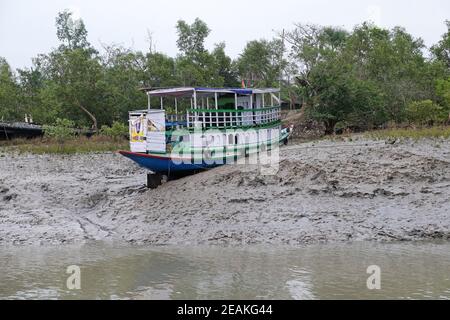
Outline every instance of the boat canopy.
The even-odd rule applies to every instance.
[[[260,89],[248,88],[216,88],[194,87],[177,87],[179,88],[174,88],[154,89],[156,90],[148,89],[144,89],[149,96],[164,97],[177,97],[175,98],[184,97],[191,97],[195,91],[197,94],[209,94],[220,93],[227,94],[227,93],[243,95],[259,94],[272,93],[276,93],[280,91],[279,89],[275,88],[264,88]]]

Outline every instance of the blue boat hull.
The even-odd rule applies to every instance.
[[[182,162],[181,159],[173,159],[169,157],[162,155],[158,155],[142,153],[138,153],[126,151],[119,151],[119,153],[135,162],[140,166],[152,171],[152,172],[157,173],[164,174],[168,175],[172,173],[182,173],[205,170],[216,167],[222,165],[215,163],[213,164],[202,161],[198,163],[194,162],[184,158]]]
[[[206,162],[202,159],[196,160],[189,158],[173,158],[165,154],[160,155],[158,154],[153,154],[141,153],[126,151],[119,151],[119,153],[135,162],[142,167],[156,173],[167,175],[177,174],[181,174],[209,169],[220,166],[226,163],[231,159],[236,159],[237,154],[229,156],[226,158],[216,159],[216,161]],[[285,129],[282,130],[279,142],[287,142],[291,132],[291,130]]]

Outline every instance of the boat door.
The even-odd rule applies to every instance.
[[[146,144],[147,152],[158,153],[166,153],[166,136],[165,129],[166,125],[165,116],[165,110],[149,110],[146,117],[146,128],[147,132],[146,137]]]
[[[253,108],[250,104],[250,96],[240,96],[238,97],[237,98],[237,103],[238,109],[243,109],[248,110]],[[253,112],[242,112],[241,115],[241,121],[243,126],[250,126],[253,124],[252,113]]]
[[[264,107],[262,101],[262,95],[260,94],[255,94],[254,97],[254,109],[261,109]],[[254,112],[254,120],[256,124],[260,124],[261,122],[261,112],[257,112]]]
[[[130,112],[129,117],[129,124],[130,144],[130,148],[131,152],[146,152],[147,148],[146,137],[147,133],[146,118],[146,112],[142,111],[135,112]]]

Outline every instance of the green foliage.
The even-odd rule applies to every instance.
[[[438,96],[442,99],[442,104],[449,109],[450,109],[450,78],[446,79],[441,79],[437,80],[436,85],[436,92]]]
[[[58,39],[62,42],[65,47],[70,49],[81,48],[86,48],[90,46],[87,40],[87,31],[85,27],[84,23],[81,19],[77,20],[72,20],[72,13],[66,9],[65,11],[58,13],[56,20],[57,34]]]
[[[431,51],[437,60],[438,60],[445,64],[449,72],[450,72],[450,20],[445,21],[447,28],[447,32],[443,35],[441,40],[436,45],[432,46]]]
[[[120,122],[115,121],[112,125],[111,127],[104,125],[101,128],[100,133],[103,135],[110,137],[114,139],[122,139],[127,138],[129,133],[128,126]]]
[[[342,49],[345,45],[349,36],[348,32],[340,28],[332,27],[322,27],[310,24],[296,24],[294,29],[286,34],[286,40],[291,46],[290,55],[292,67],[305,79],[307,79],[308,75],[315,67],[319,63],[327,60],[328,57],[331,57],[342,51]]]
[[[98,120],[108,116],[103,108],[98,89],[98,82],[102,76],[102,71],[99,59],[91,54],[90,50],[77,48],[72,50],[57,50],[42,58],[42,71],[48,78],[47,83],[51,83],[45,92],[47,100],[43,101],[51,103],[46,108],[58,107],[53,111],[60,117],[68,117],[75,120],[78,126],[90,126],[96,130]]]
[[[307,25],[297,25],[295,30],[288,33],[287,40],[292,45],[290,57],[298,72],[298,94],[303,97],[309,108],[307,113],[314,119],[322,121],[327,128],[327,132],[332,132],[335,124],[339,122],[361,129],[368,129],[376,127],[391,120],[400,123],[406,119],[407,108],[412,102],[430,99],[434,101],[436,97],[435,80],[444,73],[442,65],[426,59],[423,54],[424,45],[422,39],[415,39],[402,28],[396,27],[391,30],[384,29],[365,23],[354,28],[353,33],[347,33],[338,28],[322,27]]]
[[[409,122],[420,125],[432,125],[438,122],[442,122],[445,118],[445,114],[442,107],[436,104],[430,100],[424,100],[422,101],[416,101],[409,104],[406,109],[406,115]]]
[[[323,62],[319,63],[310,76],[311,81],[315,83],[319,88],[312,100],[313,102],[307,113],[311,118],[324,122],[327,133],[332,133],[337,122],[345,121],[351,125],[366,129],[380,123],[384,120],[381,99],[381,94],[373,83],[359,79],[353,70],[351,65],[339,59],[334,59],[328,62]]]
[[[44,110],[41,99],[40,92],[44,90],[44,82],[43,75],[37,70],[32,68],[30,69],[18,69],[18,87],[20,98],[19,98],[22,104],[22,112],[28,114],[33,115],[33,121],[36,123],[49,123],[53,122],[55,118],[50,116],[51,112],[47,109]],[[23,114],[15,116],[15,120],[22,118]],[[44,121],[48,119],[49,121]]]
[[[238,77],[236,68],[231,58],[226,55],[225,50],[225,43],[221,43],[217,44],[211,54],[212,56],[212,63],[213,73],[217,75],[220,80],[221,84],[216,85],[218,86],[231,87],[237,87],[240,85],[238,81]]]
[[[0,119],[9,120],[13,120],[20,119],[25,115],[21,112],[25,111],[22,106],[21,101],[19,86],[17,85],[15,77],[9,65],[4,58],[0,58]]]
[[[248,82],[254,87],[267,87],[278,86],[280,71],[283,67],[284,62],[281,58],[282,44],[280,40],[276,39],[271,41],[263,40],[256,40],[248,42],[242,53],[236,62],[237,67],[242,78]]]
[[[187,56],[193,59],[198,58],[197,56],[202,53],[206,51],[204,47],[204,41],[211,31],[208,27],[205,22],[196,17],[195,22],[190,25],[185,22],[186,21],[180,20],[178,21],[176,26],[178,35],[177,45],[180,51]]]
[[[375,26],[365,24],[356,28],[353,34],[349,39],[349,45],[346,49],[346,54],[355,66],[360,77],[375,82],[378,87],[384,94],[384,106],[389,118],[401,123],[404,118],[404,111],[409,102],[429,97],[432,93],[429,89],[431,85],[424,76],[427,72],[427,66],[422,52],[423,44],[422,39],[415,39],[400,28],[389,30],[381,29]]]
[[[209,86],[213,87],[232,86],[237,84],[236,76],[230,59],[225,53],[225,43],[218,44],[212,52],[208,52],[205,48],[204,42],[210,31],[205,22],[197,18],[191,25],[182,20],[178,21],[177,26],[177,30],[178,36],[177,45],[181,53],[177,58],[175,62],[175,75],[178,85],[187,86]]]
[[[137,89],[144,86],[159,86],[152,80],[160,76],[157,72],[151,72],[151,76],[146,73],[147,65],[149,61],[141,52],[134,52],[128,49],[118,46],[107,46],[105,49],[105,54],[102,58],[101,65],[102,72],[96,84],[96,90],[99,98],[93,102],[101,110],[96,110],[95,113],[101,125],[111,125],[113,121],[126,121],[128,117],[128,111],[141,108],[146,105],[146,96]],[[146,78],[148,82],[144,84]]]
[[[150,87],[166,87],[177,86],[178,82],[176,78],[176,65],[174,59],[166,55],[161,53],[156,52],[147,54],[145,61],[145,70],[148,70],[144,75],[143,81]]]
[[[37,94],[39,104],[35,118],[42,121],[48,122],[57,118],[68,118],[73,120],[76,126],[90,126],[96,130],[98,120],[103,121],[108,117],[100,99],[101,95],[98,89],[98,83],[102,76],[102,70],[98,54],[87,41],[87,32],[81,20],[74,21],[68,11],[59,14],[56,20],[57,34],[62,43],[58,48],[45,55],[41,54],[34,61],[35,72],[41,75],[41,89]]]
[[[44,125],[43,128],[45,137],[52,138],[61,143],[62,143],[71,138],[75,136],[74,123],[74,122],[67,119],[63,119],[57,118],[55,124],[53,125]]]

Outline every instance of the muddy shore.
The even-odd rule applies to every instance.
[[[117,154],[59,155],[22,155],[0,152],[0,244],[61,244],[100,240],[159,245],[172,244],[289,244],[293,245],[322,242],[361,241],[365,240],[386,241],[450,239],[450,140],[429,140],[391,144],[380,141],[359,140],[351,142],[321,142],[290,145],[281,149],[280,169],[276,175],[265,176],[252,167],[235,165],[225,166],[192,176],[165,183],[156,190],[145,189],[145,171],[129,160]]]

